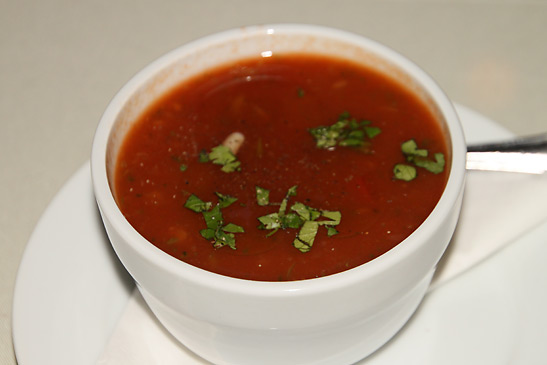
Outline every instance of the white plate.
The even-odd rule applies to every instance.
[[[27,246],[17,277],[13,308],[13,339],[19,365],[95,365],[133,289],[133,283],[113,253],[103,228],[93,197],[88,164],[84,164],[56,196],[41,218]],[[526,364],[543,363],[547,357],[547,347],[543,343],[547,329],[547,290],[543,287],[547,281],[547,267],[544,263],[547,253],[547,223],[537,228],[485,262],[428,294],[418,311],[398,335],[378,352],[360,363],[364,365],[401,364]],[[469,143],[508,137],[510,133],[486,118],[466,108],[457,106]]]

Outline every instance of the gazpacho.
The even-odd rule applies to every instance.
[[[345,271],[374,259],[400,243],[424,221],[439,200],[445,186],[450,158],[445,137],[437,120],[424,102],[405,86],[376,71],[355,63],[325,56],[303,54],[275,55],[268,57],[245,60],[215,68],[186,81],[151,105],[133,126],[122,144],[116,166],[114,190],[117,203],[125,217],[140,234],[163,251],[187,263],[212,272],[237,278],[265,281],[280,281],[310,279]]]

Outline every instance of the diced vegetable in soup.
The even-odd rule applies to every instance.
[[[400,243],[424,221],[439,200],[446,183],[450,158],[442,131],[429,109],[409,90],[377,72],[349,62],[321,56],[295,54],[248,60],[214,69],[185,82],[154,103],[137,121],[123,143],[116,166],[115,193],[118,205],[129,222],[146,238],[163,251],[187,263],[209,271],[237,278],[266,281],[283,281],[316,278],[348,270],[376,258]]]

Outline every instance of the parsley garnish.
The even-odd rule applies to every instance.
[[[221,209],[226,208],[237,200],[237,198],[219,193],[215,193],[218,198],[218,202],[215,206],[210,202],[205,202],[193,194],[188,198],[184,206],[189,209],[197,213],[202,213],[206,224],[206,228],[201,230],[200,231],[201,236],[212,242],[215,248],[219,248],[224,246],[228,246],[233,249],[236,249],[235,241],[235,237],[234,233],[241,233],[245,231],[241,226],[231,223],[224,224],[224,221]]]
[[[327,235],[331,237],[339,232],[333,227],[340,223],[341,219],[341,213],[337,211],[329,211],[316,209],[299,202],[293,203],[288,212],[287,211],[288,202],[291,196],[295,196],[297,186],[293,186],[287,192],[279,207],[278,211],[258,218],[260,224],[258,228],[272,231],[266,236],[270,236],[280,229],[286,229],[291,228],[299,230],[293,242],[293,246],[304,253],[310,250],[320,226],[325,226],[327,229]],[[263,194],[269,195],[269,190],[260,187],[256,187],[258,204],[264,206],[270,203],[264,204]],[[327,218],[323,220],[317,220],[321,217]]]
[[[200,162],[204,163],[209,161],[215,164],[222,165],[221,170],[227,173],[241,170],[240,166],[240,162],[237,158],[232,152],[229,147],[223,145],[219,145],[213,148],[208,154],[206,151],[201,151],[198,158]]]
[[[395,178],[406,181],[410,181],[417,177],[417,171],[414,166],[426,169],[426,170],[435,174],[438,174],[444,171],[445,161],[444,154],[440,153],[435,153],[434,156],[435,161],[428,158],[429,153],[427,149],[420,149],[414,139],[407,140],[401,144],[401,150],[407,161],[413,165],[403,164],[396,164],[393,170]]]
[[[323,149],[331,149],[337,146],[354,147],[360,147],[370,142],[368,141],[382,132],[379,127],[371,126],[371,122],[366,120],[358,121],[345,111],[339,117],[335,123],[329,126],[320,126],[309,129],[309,133],[313,136],[316,142],[316,147]]]

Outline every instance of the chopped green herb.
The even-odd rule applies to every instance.
[[[332,227],[339,224],[341,220],[341,213],[337,211],[329,211],[316,209],[299,202],[295,202],[290,208],[290,212],[286,212],[289,198],[296,195],[297,186],[293,186],[287,192],[277,212],[271,213],[264,216],[258,217],[260,224],[258,228],[272,231],[266,236],[270,236],[280,229],[300,229],[293,243],[294,246],[302,252],[308,252],[312,245],[318,230],[319,226],[325,226],[327,230],[327,235],[331,237],[339,232]],[[327,218],[325,220],[317,220],[321,217]]]
[[[188,165],[182,164],[179,166],[180,171],[184,172],[185,171],[186,171],[188,167],[186,166]]]
[[[327,235],[330,237],[335,235],[339,233],[334,227],[330,226],[326,226],[327,230]]]
[[[295,186],[290,187],[287,192],[287,196],[296,196],[297,192],[297,185],[293,185]]]
[[[352,147],[358,147],[364,145],[365,131],[363,130],[351,130],[347,135],[337,143],[341,146]]]
[[[403,164],[396,164],[393,170],[395,178],[400,180],[409,181],[413,180],[417,175],[416,168],[412,166]]]
[[[321,126],[308,130],[316,140],[316,147],[324,149],[327,149],[335,147],[340,136],[340,130],[344,127],[336,124],[330,127]]]
[[[434,153],[435,161],[422,159],[415,159],[414,162],[417,166],[424,168],[429,171],[435,174],[441,173],[444,169],[445,163],[444,154],[440,153],[436,153],[435,155]]]
[[[321,210],[321,215],[331,220],[332,221],[324,221],[320,222],[321,224],[328,225],[338,225],[341,221],[341,212],[337,211],[331,211]]]
[[[204,218],[206,223],[207,228],[211,229],[216,230],[221,226],[223,221],[223,217],[219,205],[215,205],[211,210],[202,212]]]
[[[427,149],[420,149],[415,141],[412,139],[401,143],[401,150],[408,162],[418,167],[423,168],[435,174],[443,172],[445,164],[444,154],[440,153],[435,153],[434,155],[435,161],[428,158],[429,153]],[[405,164],[396,164],[393,170],[395,178],[406,181],[410,181],[417,177],[417,171],[413,166]]]
[[[401,150],[405,156],[412,156],[427,157],[429,152],[425,149],[418,149],[417,143],[416,143],[414,139],[413,139],[406,141],[401,144]]]
[[[201,230],[200,231],[201,236],[208,240],[212,240],[215,236],[216,230],[209,228]]]
[[[233,249],[236,249],[235,242],[235,237],[233,233],[228,233],[223,229],[221,230],[216,232],[214,246],[215,248],[219,248],[224,246],[228,246]]]
[[[265,206],[269,204],[269,190],[263,188],[258,186],[255,186],[256,195],[257,203],[260,206]]]
[[[359,147],[363,146],[376,136],[381,133],[381,128],[370,126],[371,122],[366,120],[359,122],[348,113],[344,112],[339,116],[338,121],[329,126],[320,126],[309,129],[309,133],[313,136],[316,142],[316,147],[323,149],[330,149],[337,146],[352,147]]]
[[[297,186],[291,186],[293,187],[289,188],[284,198],[281,203],[279,210],[279,215],[282,219],[285,214],[288,202],[291,196],[295,196],[296,194],[296,192]]]
[[[301,98],[305,96],[305,92],[302,88],[298,88],[297,91],[297,95],[300,99]]]
[[[282,221],[279,215],[279,213],[275,212],[267,215],[263,216],[257,218],[261,224],[259,227],[261,229],[265,229],[269,230],[282,228]]]
[[[303,220],[308,221],[312,221],[318,218],[321,214],[318,210],[309,207],[301,203],[296,202],[298,203],[294,203],[291,207],[291,210],[295,211]]]
[[[283,221],[283,228],[299,228],[303,223],[303,221],[298,214],[293,213],[289,213],[284,216]]]
[[[244,231],[244,229],[240,226],[232,223],[228,223],[221,229],[225,232],[234,233],[243,233]]]
[[[289,212],[287,212],[288,203],[291,197],[297,195],[297,185],[288,189],[286,194],[279,206],[278,211],[257,218],[260,223],[258,228],[271,231],[267,236],[274,234],[280,229],[299,229],[293,244],[298,249],[302,252],[308,252],[312,246],[320,226],[325,226],[329,238],[339,232],[333,227],[341,222],[341,213],[337,211],[318,210],[297,201],[291,205]],[[244,233],[243,227],[232,223],[225,224],[221,209],[228,207],[238,200],[234,197],[216,192],[218,202],[214,207],[211,202],[205,202],[192,193],[183,206],[195,212],[202,213],[207,228],[200,230],[201,236],[212,242],[215,248],[226,246],[236,249],[234,233]],[[256,186],[257,203],[262,206],[269,206],[269,190]],[[325,220],[318,220],[323,216]]]
[[[381,129],[378,127],[371,127],[365,126],[363,128],[368,138],[372,139],[381,133]]]
[[[212,207],[212,203],[210,202],[205,202],[200,199],[195,195],[191,194],[187,200],[184,206],[185,207],[195,212],[200,213],[208,210]]]
[[[237,160],[237,158],[228,147],[223,145],[220,145],[213,148],[212,149],[208,156],[211,161],[215,164],[222,165],[221,171],[228,172],[240,171],[240,161]]]
[[[193,211],[202,214],[206,224],[206,228],[201,230],[200,231],[201,236],[210,241],[212,241],[214,247],[219,248],[224,246],[228,246],[233,249],[236,249],[235,242],[235,237],[233,233],[240,233],[244,232],[243,227],[232,223],[228,223],[224,226],[224,221],[221,209],[227,207],[237,200],[236,198],[216,192],[219,201],[218,204],[213,207],[211,202],[204,202],[195,195],[193,194],[188,198],[184,206]]]
[[[314,221],[305,221],[302,226],[295,239],[293,242],[294,247],[304,253],[309,251],[313,244],[315,238],[318,231],[319,224]]]
[[[215,191],[215,195],[218,197],[219,203],[220,208],[224,208],[227,207],[239,199],[229,195],[224,195],[220,193],[216,192]]]
[[[240,162],[237,158],[227,146],[221,145],[212,148],[210,153],[204,150],[200,151],[198,158],[199,162],[205,163],[207,162],[211,162],[218,165],[222,165],[221,170],[227,173],[236,171],[240,171]]]

